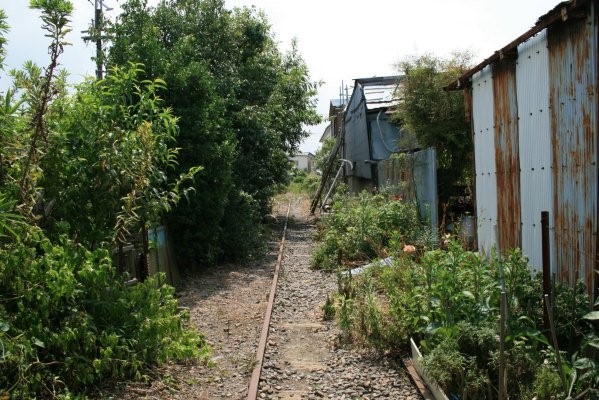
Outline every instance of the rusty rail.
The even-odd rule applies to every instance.
[[[253,370],[249,385],[248,391],[247,400],[257,400],[259,383],[263,362],[270,325],[275,295],[278,282],[279,273],[282,262],[284,248],[289,217],[291,206],[291,202],[290,200],[288,207],[280,245],[273,280],[271,286],[266,312],[259,342],[256,354],[256,363]]]

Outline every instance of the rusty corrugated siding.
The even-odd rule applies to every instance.
[[[553,228],[553,193],[551,167],[551,129],[549,99],[548,53],[546,32],[544,31],[518,47],[518,57],[516,69],[517,79],[519,141],[520,145],[520,184],[522,231],[522,251],[529,259],[530,266],[535,270],[542,270],[541,222],[541,211],[550,212],[550,227]],[[555,251],[551,251],[551,271],[555,273]],[[550,229],[550,249],[555,249],[553,230]]]
[[[552,133],[551,137],[553,154],[552,170],[554,189],[554,213],[557,272],[560,280],[572,284],[578,279],[584,280],[590,291],[597,291],[593,269],[597,267],[597,187],[598,183],[597,160],[597,25],[593,2],[591,3],[586,18],[568,21],[548,28],[548,37],[550,98]]]
[[[521,248],[520,176],[518,125],[518,114],[516,88],[516,68],[515,59],[507,59],[493,64],[494,134],[497,189],[497,232],[499,249],[503,252],[515,248]]]

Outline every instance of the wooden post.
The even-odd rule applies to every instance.
[[[502,290],[500,301],[500,337],[499,360],[499,367],[498,400],[503,400],[507,398],[506,394],[505,363],[505,335],[506,317],[507,299],[506,292]]]
[[[117,260],[118,267],[118,271],[122,274],[124,271],[124,247],[123,243],[119,238],[118,240],[118,262]]]
[[[336,160],[337,153],[338,153],[342,146],[342,142],[345,132],[343,123],[340,135],[338,137],[325,166],[325,169],[322,173],[321,177],[321,181],[316,193],[313,198],[310,207],[310,215],[314,215],[317,206],[329,176],[333,170]]]
[[[550,251],[549,228],[549,211],[542,211],[541,216],[542,262],[543,295],[551,296],[552,287],[551,280]],[[550,329],[548,312],[546,308],[544,308],[544,327],[546,330]]]

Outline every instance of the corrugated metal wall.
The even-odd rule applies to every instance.
[[[363,161],[370,159],[367,120],[365,107],[363,103],[365,100],[363,96],[362,90],[355,90],[346,111],[345,118],[345,135],[344,158],[345,158],[355,163],[353,171],[346,167],[345,173],[350,176],[354,175],[361,178],[368,179],[372,179],[371,166]]]
[[[417,201],[419,208],[421,218],[429,222],[432,229],[438,229],[438,223],[437,180],[436,171],[436,152],[433,147],[410,154],[404,154],[405,160],[401,160],[393,158],[380,162],[378,168],[378,179],[382,186],[390,187],[394,193],[402,196],[404,200],[411,201]]]
[[[399,130],[397,125],[390,122],[384,110],[380,110],[377,112],[369,113],[367,118],[371,133],[370,135],[372,154],[372,160],[387,160],[393,153],[397,151],[397,142],[399,138]],[[384,183],[384,181],[379,181],[379,185]]]
[[[529,259],[531,267],[535,270],[540,270],[542,266],[541,239],[541,211],[549,211],[551,221],[553,214],[553,193],[551,169],[551,139],[549,97],[548,57],[546,32],[544,31],[518,47],[518,58],[516,67],[519,126],[519,144],[521,153],[520,162],[520,186],[522,231],[522,251]],[[550,230],[550,246],[554,249],[554,239],[553,230]],[[555,272],[555,252],[551,252],[553,272]]]
[[[497,222],[498,248],[504,253],[513,248],[521,248],[520,234],[521,230],[520,197],[520,170],[518,128],[518,115],[516,89],[516,69],[515,58],[510,58],[493,64],[492,71],[494,110],[494,135],[497,194]]]
[[[472,111],[475,151],[477,228],[479,248],[487,253],[496,243],[495,229],[497,222],[497,190],[495,158],[494,124],[492,75],[490,66],[475,74],[472,79]]]
[[[586,19],[569,21],[548,29],[550,99],[552,132],[551,142],[554,156],[552,168],[554,189],[554,214],[557,272],[560,280],[573,283],[578,279],[584,279],[589,285],[594,286],[593,270],[596,266],[597,238],[597,95],[597,28],[595,14],[591,10]]]
[[[560,280],[571,284],[579,280],[585,281],[590,292],[597,296],[597,277],[593,270],[597,267],[599,173],[598,168],[598,141],[597,44],[598,28],[594,2],[589,2],[586,17],[581,19],[578,15],[556,24],[519,46],[515,68],[504,60],[494,62],[492,77],[489,65],[472,77],[472,113],[475,149],[476,190],[479,248],[485,252],[498,243],[502,249],[521,245],[533,268],[541,267],[540,211],[549,211],[552,268]]]

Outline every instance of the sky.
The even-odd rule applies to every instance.
[[[474,60],[476,64],[532,27],[538,18],[553,8],[559,2],[554,0],[371,0],[224,0],[227,8],[254,6],[266,14],[281,51],[287,51],[293,38],[297,39],[299,50],[308,66],[312,80],[322,82],[317,98],[319,114],[327,117],[330,99],[338,98],[341,86],[346,84],[351,95],[353,79],[398,74],[396,64],[404,58],[429,53],[445,57],[455,50],[469,50],[475,55]],[[7,13],[9,22],[7,69],[20,67],[26,60],[33,60],[40,65],[46,65],[48,40],[43,36],[37,12],[28,9],[29,0],[0,0],[0,7]],[[95,45],[83,43],[81,31],[87,30],[94,13],[94,4],[88,0],[72,0],[75,7],[72,24],[73,31],[67,36],[72,45],[66,48],[61,60],[62,67],[70,71],[70,82],[76,83],[86,76],[95,75],[95,65],[90,59],[94,53]],[[301,145],[300,150],[314,152],[319,148],[319,140],[326,126],[322,124],[305,128],[311,134]],[[114,19],[123,0],[103,0],[105,5],[112,8],[107,14]],[[0,72],[0,91],[5,89],[8,81],[5,73]]]

